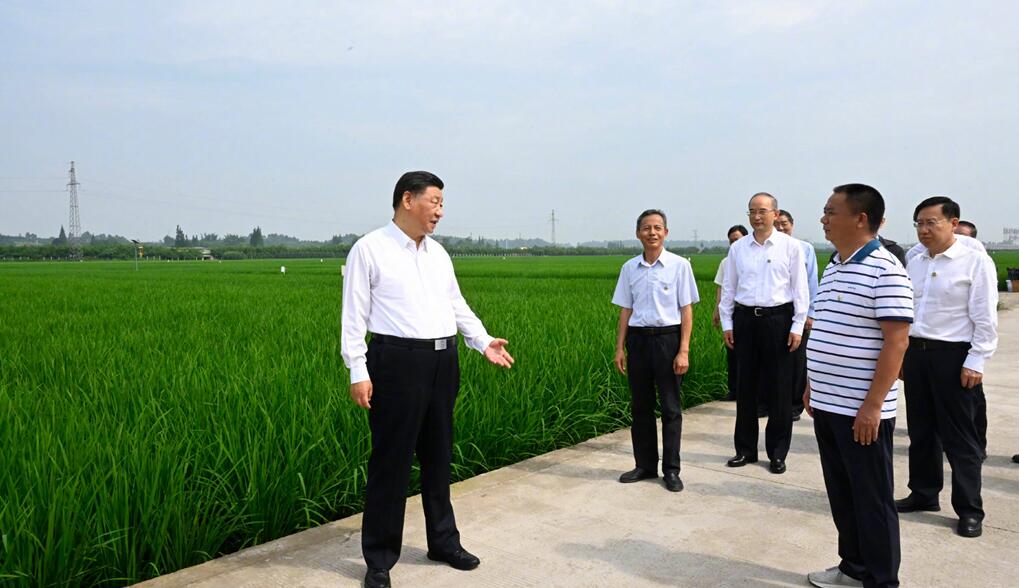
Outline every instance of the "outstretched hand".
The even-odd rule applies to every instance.
[[[508,343],[505,339],[495,338],[484,351],[484,356],[493,364],[506,368],[510,368],[515,361],[505,348]]]

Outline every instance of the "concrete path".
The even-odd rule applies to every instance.
[[[420,497],[408,500],[403,556],[392,572],[393,585],[410,587],[625,586],[806,586],[805,573],[837,564],[836,536],[826,497],[810,418],[796,422],[786,475],[770,475],[766,462],[733,470],[724,463],[731,455],[735,404],[715,402],[685,412],[682,453],[684,492],[669,494],[657,479],[623,486],[614,479],[633,465],[627,429],[464,481],[453,486],[454,504],[465,547],[483,559],[480,568],[465,573],[427,560]],[[1001,343],[985,377],[990,414],[988,458],[983,469],[984,535],[976,540],[957,537],[948,488],[942,495],[943,512],[910,514],[901,516],[902,552],[901,580],[904,586],[1019,586],[1015,563],[1019,554],[1019,466],[1009,460],[1019,449],[1019,310],[1000,313]],[[320,587],[359,586],[365,570],[360,553],[360,514],[144,583],[145,588],[198,587]],[[901,403],[895,438],[897,498],[907,494],[907,445],[905,410]],[[1009,295],[1006,304],[1015,307],[1019,295]]]

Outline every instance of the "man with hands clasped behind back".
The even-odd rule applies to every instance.
[[[689,349],[693,317],[692,304],[700,301],[690,262],[664,249],[668,232],[666,214],[659,210],[646,210],[638,217],[636,234],[644,249],[643,253],[623,264],[612,300],[620,309],[614,363],[619,372],[626,374],[631,392],[633,421],[631,435],[636,468],[619,476],[619,482],[626,483],[657,477],[659,462],[655,413],[656,386],[662,407],[662,468],[665,486],[669,491],[678,492],[684,488],[680,476],[680,446],[682,423],[681,387],[683,376],[689,369]]]
[[[390,586],[389,571],[400,557],[407,490],[414,454],[419,460],[429,559],[444,562],[459,570],[471,570],[481,561],[462,547],[450,499],[453,410],[460,379],[456,333],[462,332],[466,345],[482,353],[492,364],[509,368],[514,361],[506,349],[507,340],[491,337],[461,295],[449,255],[438,242],[429,237],[444,214],[443,183],[435,174],[419,171],[405,173],[397,182],[393,196],[393,221],[359,239],[348,253],[343,289],[341,351],[351,376],[350,395],[356,404],[369,410],[371,445],[362,528],[362,550],[368,569],[364,585],[373,588]],[[366,346],[366,332],[373,333]]]

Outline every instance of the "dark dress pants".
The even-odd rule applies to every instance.
[[[987,455],[986,451],[987,443],[987,407],[986,398],[982,383],[973,388],[976,394],[976,405],[975,424],[979,441],[981,448],[981,455],[982,459],[986,459]]]
[[[738,375],[737,412],[734,439],[736,453],[753,458],[757,458],[759,429],[757,411],[759,398],[767,398],[768,418],[765,434],[765,444],[768,458],[784,460],[788,453],[792,432],[792,410],[789,394],[792,384],[793,354],[789,352],[787,343],[792,321],[792,304],[787,311],[756,317],[752,309],[737,306],[733,314],[733,333]]]
[[[656,386],[661,404],[662,422],[662,472],[680,471],[680,450],[682,422],[681,388],[682,376],[674,373],[673,361],[679,350],[680,333],[648,334],[629,331],[626,338],[627,356],[627,378],[631,393],[633,419],[631,435],[636,467],[657,473],[659,457],[655,411],[656,403]]]
[[[459,385],[458,346],[452,345],[442,351],[379,343],[374,339],[368,344],[367,361],[373,385],[369,418],[372,446],[367,472],[366,500],[362,523],[362,552],[369,568],[391,569],[400,557],[409,478],[415,453],[419,461],[428,550],[445,555],[461,547],[450,498],[453,410]]]
[[[974,517],[981,521],[984,516],[981,494],[982,449],[975,421],[977,411],[978,395],[975,388],[963,388],[960,379],[961,369],[967,355],[967,347],[923,350],[911,340],[903,365],[909,440],[909,489],[922,500],[935,502],[944,485],[943,472],[943,453],[947,455],[952,471],[952,505],[959,517]]]
[[[807,361],[806,354],[807,344],[809,337],[809,330],[804,329],[801,340],[800,345],[793,354],[793,369],[791,393],[792,397],[791,401],[792,411],[793,415],[798,415],[802,413],[804,409],[803,402],[803,394],[806,386],[807,376]]]
[[[865,446],[853,440],[852,424],[856,418],[815,409],[813,421],[825,485],[834,522],[838,532],[838,547],[841,560],[839,567],[842,572],[863,582],[865,587],[891,587],[899,585],[898,574],[901,559],[899,521],[894,501],[893,457],[892,453],[895,418],[883,419],[879,427],[877,442]]]
[[[726,355],[727,367],[727,380],[728,394],[727,399],[734,400],[737,398],[738,383],[738,375],[736,357],[735,352],[723,344]]]

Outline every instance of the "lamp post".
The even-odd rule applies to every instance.
[[[132,239],[131,238],[131,242],[135,245],[135,270],[138,271],[138,267],[139,253],[143,246],[139,241]]]

